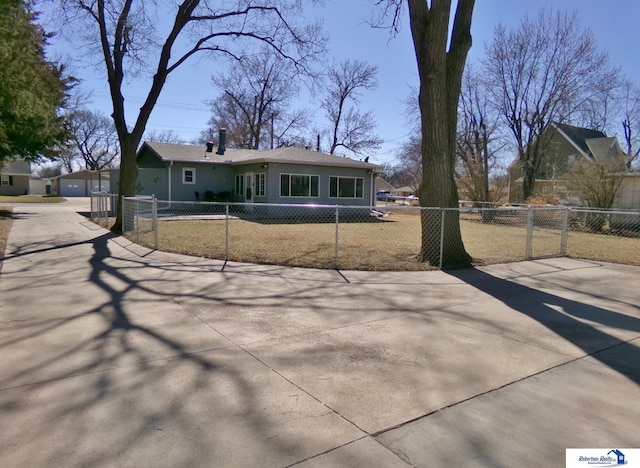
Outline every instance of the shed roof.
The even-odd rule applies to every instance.
[[[85,169],[74,172],[53,177],[50,179],[60,179],[77,180],[98,179],[98,177],[103,180],[109,180],[110,178],[109,170],[96,171],[92,171]]]

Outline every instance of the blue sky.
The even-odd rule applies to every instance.
[[[410,86],[417,83],[415,60],[406,14],[402,19],[402,29],[396,37],[391,39],[388,31],[372,29],[367,22],[371,17],[374,8],[372,0],[325,0],[324,6],[309,9],[309,16],[323,19],[330,42],[329,47],[331,55],[337,59],[358,58],[378,67],[379,88],[362,94],[362,110],[374,110],[378,128],[378,134],[386,141],[381,150],[370,158],[372,163],[393,162],[397,147],[407,135],[408,130],[404,115],[404,100],[408,94]],[[640,85],[640,55],[636,24],[640,15],[640,1],[636,0],[555,0],[477,0],[472,24],[473,46],[468,59],[473,60],[482,55],[485,43],[491,40],[496,25],[516,26],[525,14],[535,16],[542,6],[578,12],[583,27],[592,31],[600,47],[608,52],[613,63],[621,68],[626,77]],[[206,126],[209,112],[203,101],[214,98],[218,92],[210,85],[210,76],[216,67],[213,62],[202,59],[188,62],[171,75],[152,115],[147,130],[161,131],[172,130],[187,140],[195,139]],[[92,101],[87,107],[110,114],[111,110],[105,79],[90,67],[79,64],[71,67],[73,72],[84,80],[82,87],[92,92]],[[134,83],[125,90],[125,98],[132,117],[147,89],[147,82]],[[318,127],[326,126],[317,102],[302,100],[299,105],[316,111],[316,123]],[[73,50],[60,39],[54,39],[54,51],[74,59]]]

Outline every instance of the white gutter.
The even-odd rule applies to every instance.
[[[376,192],[375,181],[374,176],[375,178],[375,173],[372,169],[370,175],[371,176],[370,189],[371,192],[370,197],[370,206],[375,207],[376,205]]]

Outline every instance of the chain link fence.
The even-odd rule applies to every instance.
[[[468,255],[477,266],[559,256],[640,265],[640,212],[540,206],[512,206],[496,207],[478,204],[465,204],[458,209],[423,208],[389,203],[375,208],[331,205],[295,205],[160,201],[150,197],[130,197],[123,200],[123,234],[135,242],[153,249],[226,260],[318,268],[394,271],[446,268]],[[91,195],[92,220],[107,228],[116,213],[117,195],[99,193]]]
[[[118,195],[105,192],[92,192],[90,200],[91,208],[91,218],[93,222],[103,227],[108,228],[111,224],[117,213],[118,199]]]

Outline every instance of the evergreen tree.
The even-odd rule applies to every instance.
[[[44,50],[48,36],[36,22],[36,15],[33,11],[31,2],[20,0],[3,0],[0,4],[0,162],[6,158],[17,157],[28,159],[34,159],[40,155],[53,156],[58,145],[64,141],[66,135],[64,121],[57,110],[63,105],[67,86],[62,76],[62,67],[46,59]]]

